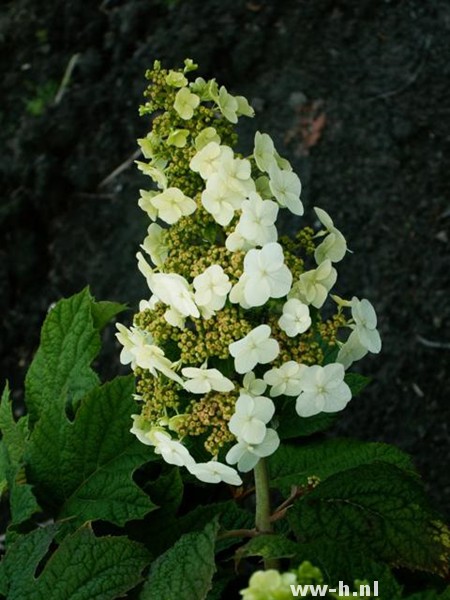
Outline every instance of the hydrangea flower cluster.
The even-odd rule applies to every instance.
[[[151,132],[139,142],[145,160],[136,162],[140,170],[153,181],[152,189],[141,190],[139,205],[149,218],[148,232],[137,255],[138,267],[148,283],[149,297],[141,301],[131,329],[119,324],[117,338],[123,347],[120,362],[131,365],[137,379],[137,398],[143,410],[133,417],[132,432],[170,464],[186,467],[192,475],[205,482],[241,485],[240,472],[250,471],[261,458],[274,454],[280,443],[276,425],[283,417],[280,407],[291,401],[300,419],[343,409],[352,397],[345,379],[345,369],[368,352],[380,352],[381,345],[374,309],[367,299],[344,300],[335,295],[335,312],[325,321],[320,312],[337,280],[336,264],[344,258],[347,248],[345,239],[325,210],[314,208],[320,227],[317,232],[302,223],[301,183],[288,161],[278,154],[268,134],[256,132],[250,157],[236,151],[237,137],[234,126],[240,117],[253,117],[253,109],[244,97],[231,95],[225,87],[199,77],[189,82],[189,73],[198,67],[186,59],[184,69],[167,71],[157,61],[146,75],[150,82],[140,114],[153,116]],[[280,237],[276,224],[281,213],[298,222],[296,239]]]

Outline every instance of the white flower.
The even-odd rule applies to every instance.
[[[269,185],[272,192],[281,207],[287,207],[292,213],[301,216],[305,212],[300,198],[301,188],[301,184],[300,180],[296,174],[290,171],[280,169],[277,165],[273,165],[270,167],[269,174],[270,178]]]
[[[163,315],[166,322],[170,325],[177,328],[181,329],[185,329],[185,323],[186,317],[174,308],[168,308]]]
[[[152,205],[157,209],[159,218],[169,224],[175,224],[181,217],[190,215],[196,210],[197,206],[194,200],[184,195],[184,194],[179,188],[171,187],[165,190],[161,193],[154,196],[151,200]]]
[[[310,304],[317,308],[321,308],[325,301],[328,293],[336,281],[337,277],[337,272],[332,266],[331,260],[327,259],[318,266],[317,269],[308,271],[300,275],[299,281],[294,284],[289,298],[294,297],[309,305]]]
[[[307,367],[301,378],[302,393],[298,397],[296,403],[296,410],[300,417],[309,417],[324,412],[336,412],[342,410],[351,399],[351,392],[349,387],[344,381],[345,371],[343,365],[338,363],[332,363],[324,367],[317,365]]]
[[[138,204],[141,209],[148,214],[149,218],[153,221],[157,220],[158,213],[157,209],[153,206],[152,202],[153,198],[157,195],[157,191],[147,191],[140,189],[140,199],[138,200]]]
[[[257,379],[254,372],[250,371],[245,375],[243,379],[241,391],[249,395],[254,396],[261,396],[265,391],[268,385],[261,379]]]
[[[203,149],[207,145],[211,142],[215,142],[216,144],[220,144],[220,138],[215,128],[211,127],[207,127],[198,134],[195,139],[195,147],[198,151]]]
[[[262,396],[255,397],[245,394],[241,394],[236,402],[235,411],[228,424],[229,430],[240,440],[252,444],[258,444],[262,442],[265,436],[266,429],[266,425],[273,416],[275,409],[274,403],[269,398]]]
[[[283,307],[283,313],[278,322],[281,329],[290,337],[294,337],[299,334],[304,332],[311,326],[311,319],[308,306],[306,305],[296,298],[292,298],[285,303]]]
[[[246,302],[244,294],[246,282],[248,281],[248,276],[243,273],[237,283],[233,286],[230,292],[229,297],[230,302],[235,304],[238,303],[242,308],[247,309],[251,306]]]
[[[242,202],[245,198],[242,193],[232,190],[226,177],[225,178],[219,173],[215,173],[208,178],[205,190],[202,193],[201,200],[205,210],[211,214],[217,223],[223,226],[228,225],[233,218],[235,210],[239,208]]]
[[[229,392],[234,389],[234,385],[232,381],[224,376],[219,370],[214,369],[187,367],[182,369],[182,374],[190,380],[185,382],[184,383],[184,388],[194,394],[205,394],[213,390],[221,392]]]
[[[176,147],[181,148],[185,147],[187,143],[187,139],[190,133],[189,130],[183,129],[173,129],[170,133],[167,139],[167,145],[172,145]]]
[[[135,435],[140,442],[146,445],[153,445],[149,438],[148,434],[149,434],[153,426],[141,415],[132,414],[131,417],[133,421],[133,424],[130,430],[131,433]]]
[[[257,246],[263,246],[268,243],[277,241],[277,230],[274,224],[277,218],[278,212],[278,206],[275,202],[268,200],[263,200],[256,192],[252,192],[247,200],[242,203],[242,213],[238,224],[235,231],[246,240]]]
[[[155,310],[157,303],[158,305],[159,299],[154,295],[152,295],[149,300],[141,300],[139,303],[139,312],[143,312],[145,310]]]
[[[124,347],[120,355],[120,362],[123,364],[131,363],[132,368],[140,367],[143,369],[148,369],[152,375],[156,377],[158,371],[162,373],[167,377],[182,385],[183,381],[180,376],[175,373],[174,369],[174,365],[169,359],[165,357],[163,350],[153,344],[153,338],[150,334],[135,327],[128,329],[120,323],[115,324],[119,332],[115,334],[119,341]]]
[[[226,248],[231,252],[235,252],[241,250],[247,251],[248,250],[255,246],[242,236],[240,232],[236,229],[234,232],[230,233],[226,239],[225,244]]]
[[[238,104],[237,115],[239,116],[241,115],[249,117],[254,117],[255,112],[254,110],[249,103],[247,99],[243,96],[235,96],[235,100],[236,100]]]
[[[268,325],[264,324],[255,328],[251,331],[243,338],[229,345],[230,354],[235,358],[235,368],[238,373],[243,374],[250,371],[258,364],[266,364],[271,362],[278,356],[279,350],[279,344],[275,339],[270,338],[271,330]]]
[[[219,162],[222,150],[221,147],[217,141],[210,141],[199,150],[190,161],[190,169],[199,173],[202,178],[206,180],[213,174],[217,172]]]
[[[227,275],[224,273],[223,268],[219,265],[211,265],[201,274],[194,278],[193,283],[195,290],[194,298],[197,306],[204,307],[210,311],[217,311],[223,308],[226,301],[227,295],[230,291],[232,286]]]
[[[157,152],[157,149],[161,141],[159,137],[153,132],[150,132],[145,138],[141,138],[137,139],[138,144],[142,151],[143,156],[147,159],[154,159]]]
[[[196,463],[187,449],[181,442],[173,440],[168,433],[159,430],[157,431],[151,431],[149,435],[152,442],[155,447],[155,453],[160,454],[167,463],[182,467],[183,466],[189,468]]]
[[[171,70],[170,70],[168,74],[165,79],[166,83],[170,86],[174,87],[179,88],[186,86],[188,84],[188,80],[186,78],[182,73]]]
[[[134,349],[145,345],[153,343],[153,338],[150,333],[141,330],[135,327],[127,328],[123,325],[119,323],[115,323],[118,330],[116,337],[123,347],[120,356],[120,362],[124,365],[130,364],[133,370],[136,366],[136,358]]]
[[[205,483],[217,483],[224,482],[230,485],[238,486],[242,484],[242,481],[235,469],[217,461],[213,460],[205,463],[198,463],[188,466],[190,473]]]
[[[179,375],[174,370],[174,365],[165,355],[163,350],[154,344],[143,344],[132,348],[131,352],[135,358],[135,361],[137,366],[150,371],[153,376],[157,376],[157,372],[160,372],[170,379],[182,385],[183,385],[183,381]]]
[[[347,248],[347,244],[345,239],[341,232],[336,228],[330,216],[323,210],[317,207],[314,208],[314,209],[320,221],[324,226],[328,234],[316,249],[314,254],[317,264],[320,264],[327,259],[334,263],[340,261],[344,258]]]
[[[301,384],[302,374],[305,372],[306,366],[295,361],[288,361],[278,368],[274,368],[264,374],[264,381],[271,386],[270,397],[276,397],[281,395],[294,396],[298,396],[301,391]]]
[[[361,344],[357,331],[353,330],[346,342],[340,347],[336,360],[336,362],[341,363],[345,369],[349,368],[353,362],[357,361],[364,357],[368,353],[368,349]]]
[[[155,273],[148,264],[141,253],[137,253],[138,263],[138,267],[141,272],[146,278],[148,286],[153,293],[159,300],[185,317],[191,316],[197,318],[201,315],[194,301],[193,293],[186,279],[179,275],[174,273]]]
[[[373,353],[379,353],[381,349],[381,339],[379,333],[376,328],[377,324],[377,318],[376,313],[371,303],[366,299],[360,300],[355,297],[352,298],[351,309],[353,318],[355,322],[357,335],[362,346]]]
[[[163,161],[154,161],[150,164],[140,161],[135,161],[138,168],[144,174],[150,177],[157,185],[161,189],[166,189],[167,185],[167,178],[163,170],[166,163]]]
[[[224,180],[229,190],[238,194],[242,198],[241,203],[244,198],[249,196],[256,188],[255,183],[251,177],[251,164],[247,159],[234,158],[233,154],[228,156],[224,154],[220,161],[217,172]]]
[[[166,233],[166,230],[154,222],[148,227],[148,234],[141,246],[149,255],[152,261],[157,267],[161,267],[164,263],[168,256],[169,250],[164,242]]]
[[[260,171],[269,173],[270,168],[275,164],[275,150],[273,142],[269,135],[265,133],[261,134],[258,130],[255,134],[254,145],[254,159]]]
[[[156,273],[153,278],[151,290],[163,303],[174,309],[186,317],[190,316],[196,318],[200,316],[199,310],[194,301],[193,294],[187,281],[180,275],[173,273],[166,274],[164,273]]]
[[[268,243],[260,250],[256,249],[252,249],[248,251],[244,259],[244,274],[245,279],[244,292],[244,297],[247,304],[252,307],[261,306],[270,298],[279,298],[286,295],[290,290],[292,282],[292,275],[288,268],[284,263],[284,259],[282,247],[277,243]]]
[[[195,94],[191,93],[188,88],[184,87],[177,92],[175,98],[174,107],[176,111],[182,119],[187,120],[191,119],[194,113],[195,108],[197,108],[200,102],[200,98]]]
[[[259,444],[255,445],[240,441],[229,450],[226,456],[226,461],[230,464],[237,464],[237,468],[242,472],[247,472],[253,469],[259,460],[261,458],[269,456],[275,452],[279,446],[280,441],[278,435],[275,430],[268,428],[266,431],[263,441]]]
[[[236,124],[238,120],[237,113],[239,106],[238,101],[230,94],[229,94],[224,86],[220,86],[219,95],[217,101],[218,106],[221,112],[226,119],[232,123]]]

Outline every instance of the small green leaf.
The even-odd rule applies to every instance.
[[[204,600],[212,586],[212,578],[216,569],[214,556],[215,540],[219,526],[216,518],[201,531],[183,535],[171,548],[153,563],[149,577],[140,596],[140,600],[161,600],[165,599]]]
[[[133,376],[118,378],[93,390],[81,401],[73,423],[69,421],[60,407],[56,406],[38,421],[31,435],[27,455],[30,478],[36,485],[41,496],[52,503],[52,508],[60,518],[72,517],[71,523],[75,526],[89,520],[103,519],[121,526],[131,519],[139,519],[155,507],[145,493],[134,483],[132,476],[135,469],[154,458],[154,454],[149,447],[142,444],[129,432],[131,422],[130,415],[137,410],[132,395],[134,387]]]
[[[288,513],[288,519],[299,541],[303,543],[331,545],[341,549],[345,547],[347,553],[363,553],[377,561],[386,562],[390,565],[422,570],[444,575],[448,572],[449,544],[450,535],[448,530],[428,507],[422,486],[416,477],[391,464],[381,462],[369,464],[343,471],[329,477],[309,493],[300,499]]]
[[[55,410],[55,406],[61,407],[65,410],[67,406],[76,401],[100,382],[90,365],[100,349],[100,336],[94,325],[91,311],[92,301],[88,288],[68,299],[60,301],[48,314],[41,332],[41,343],[27,374],[25,382],[26,403],[30,418],[32,425],[46,412]]]
[[[101,301],[97,302],[93,302],[91,306],[92,315],[93,319],[93,324],[96,329],[101,330],[111,321],[111,319],[128,308],[127,305],[114,302],[106,301]]]
[[[142,546],[123,537],[112,537],[96,538],[89,527],[84,527],[67,537],[48,559],[41,574],[36,580],[36,570],[48,551],[56,530],[56,527],[46,527],[20,537],[8,550],[3,562],[4,580],[6,584],[8,600],[23,600],[27,598],[39,600],[113,600],[121,596],[140,582],[142,569],[148,564],[148,553]]]
[[[365,387],[371,382],[371,378],[364,376],[360,374],[356,373],[347,372],[344,379],[345,383],[349,386],[352,393],[352,397],[358,396]]]
[[[315,442],[308,444],[283,444],[269,460],[269,465],[271,476],[271,486],[280,489],[284,494],[288,494],[292,486],[299,486],[307,484],[309,477],[314,476],[322,480],[336,473],[361,465],[381,461],[394,464],[403,469],[413,472],[413,467],[409,456],[395,447],[384,443],[373,443],[349,439],[341,439],[337,438]]]

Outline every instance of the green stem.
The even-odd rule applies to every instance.
[[[266,459],[261,458],[256,465],[254,469],[256,500],[256,508],[255,523],[257,531],[261,533],[272,533],[272,527],[270,519],[271,508],[270,503],[269,479]]]
[[[255,520],[256,530],[260,533],[265,534],[273,532],[272,524],[270,519],[271,515],[270,497],[269,476],[266,460],[262,457],[256,465],[254,470],[256,501],[256,509]],[[265,569],[279,569],[279,561],[275,559],[264,559],[264,563]]]

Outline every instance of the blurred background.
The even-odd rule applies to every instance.
[[[365,358],[360,368],[374,381],[345,411],[335,431],[364,439],[395,443],[412,454],[437,507],[450,515],[449,425],[450,305],[450,201],[450,3],[446,0],[207,0],[15,0],[0,7],[0,186],[0,309],[2,317],[0,344],[0,380],[9,379],[20,411],[24,377],[38,343],[40,327],[50,304],[89,285],[96,298],[127,302],[133,310],[147,291],[136,267],[135,254],[146,232],[146,217],[137,206],[138,190],[149,183],[135,168],[136,138],[146,135],[151,123],[137,114],[146,84],[144,73],[157,58],[167,67],[179,67],[187,56],[200,64],[200,76],[215,77],[233,93],[247,95],[258,115],[241,126],[241,149],[248,154],[255,129],[269,132],[302,179],[306,219],[292,219],[284,226],[288,230],[314,220],[312,206],[318,205],[330,213],[354,252],[338,265],[339,279],[334,291],[343,297],[367,297],[376,306],[384,346],[381,355]],[[105,331],[105,349],[100,364],[106,378],[120,370],[113,328]]]

